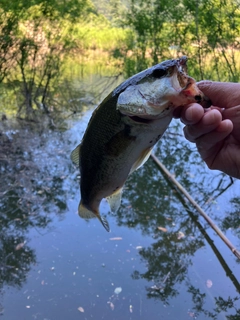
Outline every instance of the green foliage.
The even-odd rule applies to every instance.
[[[79,48],[86,50],[101,50],[110,51],[116,48],[122,48],[126,42],[127,32],[121,29],[116,27],[112,27],[110,23],[105,19],[101,16],[99,17],[93,17],[90,22],[89,19],[86,23],[80,22],[74,25],[72,29],[72,34],[74,37]]]
[[[223,81],[240,81],[240,53],[239,49],[240,17],[239,1],[235,0],[176,0],[172,2],[165,0],[92,0],[55,0],[30,0],[10,1],[2,0],[0,12],[0,83],[4,81],[16,92],[17,104],[21,114],[31,114],[34,109],[42,109],[48,112],[52,97],[55,91],[54,84],[58,82],[63,72],[64,61],[74,58],[74,62],[81,66],[86,65],[97,66],[97,70],[104,68],[115,68],[117,74],[123,73],[127,77],[165,59],[175,58],[184,54],[189,57],[189,73],[197,79],[209,79]]]
[[[196,3],[194,7],[192,1],[186,1],[185,4],[186,9],[192,17],[191,23],[185,30],[190,33],[191,51],[192,56],[198,61],[199,67],[199,77],[200,79],[211,77],[217,80],[228,81],[239,81],[239,65],[237,65],[239,45],[239,39],[238,37],[240,29],[239,21],[240,15],[239,6],[236,1],[232,0],[203,0]],[[187,51],[187,42],[183,46]]]
[[[238,52],[239,48],[240,16],[239,3],[234,0],[186,0],[170,2],[165,0],[159,1],[145,0],[131,0],[131,6],[126,15],[126,24],[130,26],[134,31],[135,37],[135,42],[132,59],[131,59],[135,66],[134,72],[139,71],[148,66],[156,63],[166,58],[174,58],[180,55],[185,54],[191,58],[190,67],[191,72],[197,79],[211,78],[215,80],[228,81],[238,81],[240,77],[238,60],[239,56]]]
[[[90,1],[86,0],[50,1],[37,1],[23,1],[3,2],[2,8],[0,12],[0,81],[3,81],[14,84],[16,88],[19,116],[23,115],[32,118],[34,108],[42,109],[48,112],[49,98],[54,83],[59,77],[61,73],[63,57],[68,54],[74,45],[74,40],[70,32],[63,32],[80,17],[84,17],[91,12],[94,12],[94,8]]]
[[[60,17],[65,18],[67,17],[73,19],[79,18],[85,10],[86,11],[95,9],[89,0],[44,0],[46,1],[40,0],[21,0],[15,1],[1,0],[1,9],[5,12],[11,12],[20,17],[33,18],[36,14],[39,16],[43,16],[49,19],[55,19]]]

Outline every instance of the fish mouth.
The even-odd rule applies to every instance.
[[[200,104],[205,108],[207,108],[211,106],[211,100],[203,94],[203,92],[198,88],[195,80],[187,74],[187,58],[188,57],[184,56],[179,59],[178,59],[175,67],[175,71],[172,78],[172,85],[175,90],[179,92],[179,94],[184,96],[193,102],[196,102]]]
[[[137,116],[128,116],[128,118],[129,118],[133,121],[139,123],[148,124],[154,121],[154,119],[144,118]]]
[[[168,60],[165,66],[161,67],[161,63],[151,70],[143,77],[138,76],[137,81],[129,84],[118,96],[117,101],[116,108],[120,113],[136,123],[148,124],[152,121],[165,117],[171,116],[174,108],[195,102],[199,103],[204,107],[209,107],[211,104],[210,100],[205,97],[198,87],[194,79],[187,74],[187,57],[184,56],[176,60]]]
[[[184,56],[176,60],[176,64],[174,67],[174,69],[171,75],[172,77],[172,85],[174,89],[178,92],[181,92],[186,90],[190,88],[195,82],[195,80],[189,76],[188,77],[187,70],[187,58],[188,57]],[[199,93],[200,90],[198,88],[198,93]],[[195,94],[195,95],[199,95],[200,94]]]

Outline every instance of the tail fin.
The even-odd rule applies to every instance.
[[[105,229],[106,229],[109,233],[110,229],[109,225],[107,221],[104,217],[101,217],[99,212],[94,212],[88,209],[80,202],[79,205],[78,209],[78,213],[81,218],[86,219],[98,218],[99,220],[102,224]]]

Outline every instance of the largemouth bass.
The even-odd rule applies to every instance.
[[[71,154],[72,161],[80,167],[80,183],[81,199],[78,210],[80,217],[87,219],[98,218],[107,231],[110,230],[107,220],[99,214],[99,206],[102,199],[107,198],[112,212],[116,212],[120,205],[123,186],[130,173],[142,166],[149,157],[153,147],[161,137],[172,120],[174,108],[193,102],[208,104],[207,100],[197,86],[195,80],[187,75],[187,59],[185,56],[179,59],[165,61],[139,73],[126,80],[110,93],[94,111],[88,125],[80,145],[75,148]]]

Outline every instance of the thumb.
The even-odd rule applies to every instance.
[[[221,108],[229,108],[238,105],[240,100],[240,84],[238,83],[226,82],[216,82],[205,80],[206,81],[202,81],[197,84],[200,90],[212,101],[212,105],[217,106]]]

